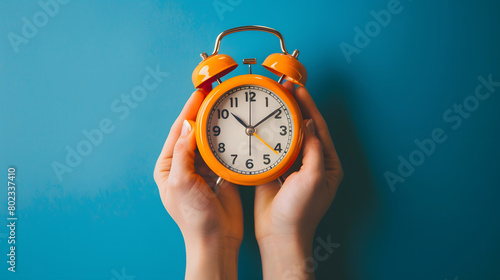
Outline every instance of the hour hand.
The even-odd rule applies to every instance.
[[[232,113],[230,114],[242,125],[246,128],[248,127],[244,121],[243,121],[238,117]]]

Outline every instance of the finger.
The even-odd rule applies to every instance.
[[[282,85],[293,95],[295,95],[295,84],[289,81],[284,81],[286,82]]]
[[[158,183],[166,180],[169,174],[171,166],[174,146],[180,134],[183,120],[187,119],[190,120],[194,120],[195,119],[200,106],[204,99],[204,93],[200,90],[196,90],[191,96],[185,105],[179,116],[172,126],[170,130],[169,135],[163,147],[159,157],[156,163],[154,174],[155,179]]]
[[[171,157],[173,154],[173,148],[180,134],[183,121],[186,120],[195,120],[199,109],[205,97],[204,93],[200,90],[196,90],[187,101],[178,117],[172,126],[162,151],[161,156],[166,157]]]
[[[297,88],[295,96],[301,108],[302,112],[306,118],[310,118],[314,121],[315,131],[323,146],[323,150],[327,161],[327,169],[332,170],[341,170],[341,165],[329,132],[326,122],[319,111],[314,101],[311,96],[308,92],[306,88],[301,86],[302,87]]]
[[[304,120],[305,131],[304,136],[304,140],[302,148],[303,154],[302,165],[298,173],[300,177],[306,177],[309,179],[315,180],[323,177],[324,173],[324,165],[323,146],[321,142],[316,135],[315,130],[315,125],[314,120],[310,119],[308,120]]]
[[[174,147],[172,160],[172,164],[168,180],[168,185],[174,187],[182,187],[194,185],[198,177],[195,173],[195,169],[194,165],[196,144],[194,132],[192,125],[188,120],[184,120],[182,126],[181,133]]]
[[[318,190],[317,186],[322,186],[321,182],[325,177],[323,150],[321,142],[318,138],[315,133],[314,121],[310,119],[303,121],[304,133],[304,141],[302,145],[302,150],[303,156],[302,161],[302,165],[299,170],[288,177],[282,187],[277,189],[280,191],[276,193],[277,199],[284,199],[295,205],[306,205],[311,198],[313,193]],[[265,207],[272,202],[270,191],[267,191],[260,202],[264,205],[260,207]],[[257,207],[257,199],[256,203],[255,207]]]

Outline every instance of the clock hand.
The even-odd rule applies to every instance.
[[[250,97],[249,102],[249,126],[247,127],[251,127],[251,121],[252,123],[251,118],[252,114],[251,113],[251,106],[252,100]],[[249,156],[251,156],[251,144],[252,134],[249,134]]]
[[[246,128],[249,126],[247,125],[246,125],[244,121],[243,121],[238,117],[232,113],[230,114],[241,124]]]
[[[257,123],[257,124],[253,126],[255,128],[256,127],[271,117],[279,111],[281,110],[281,107],[277,109],[271,113],[263,119]]]
[[[274,152],[278,155],[280,154],[276,151],[267,143],[259,136],[254,132],[253,135],[254,135],[263,143]]]

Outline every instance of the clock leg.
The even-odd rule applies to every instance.
[[[284,182],[284,180],[282,176],[280,176],[277,180],[278,182],[280,187],[282,187],[282,186]]]
[[[216,184],[213,190],[216,195],[218,194],[218,191],[221,186],[224,182],[224,179],[222,177],[218,177],[217,182],[216,180]]]

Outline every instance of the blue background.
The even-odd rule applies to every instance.
[[[341,244],[325,261],[318,261],[317,279],[500,279],[499,167],[500,87],[455,129],[442,118],[445,112],[475,92],[479,75],[500,82],[500,6],[497,1],[447,1],[401,0],[401,13],[392,15],[390,22],[375,33],[370,42],[347,60],[339,45],[344,42],[354,46],[355,27],[362,29],[374,19],[370,12],[386,9],[390,0],[362,1],[221,1],[231,8],[219,15],[212,1],[69,1],[25,44],[19,44],[17,54],[8,37],[10,32],[21,35],[25,17],[31,21],[42,8],[36,1],[0,1],[0,168],[5,186],[0,189],[0,277],[10,279],[132,279],[182,279],[186,260],[181,232],[161,204],[152,174],[155,162],[172,123],[192,91],[191,74],[203,51],[211,53],[217,34],[234,26],[257,24],[276,28],[283,34],[289,50],[298,49],[309,74],[308,87],[327,121],[345,170],[345,178],[331,207],[319,226],[316,236]],[[278,40],[269,34],[251,32],[234,35],[223,40],[220,52],[232,55],[238,63],[244,58],[255,57],[261,63],[267,55],[279,51]],[[399,155],[407,158],[416,149],[415,140],[429,138],[434,128],[442,128],[448,136],[403,183],[397,183],[392,192],[383,172],[398,173]],[[72,171],[58,179],[52,167],[53,162],[65,163],[66,147],[74,149],[85,137],[81,131],[96,129],[104,118],[110,118],[114,128]],[[252,225],[252,188],[242,190],[245,209],[245,235],[240,254],[240,279],[260,279],[261,265]],[[7,169],[10,165],[17,167],[17,273],[7,272],[7,221]],[[122,119],[111,108],[112,103],[141,83],[150,66],[170,74]],[[241,66],[229,76],[244,74],[248,69]],[[273,77],[260,66],[253,71]]]

